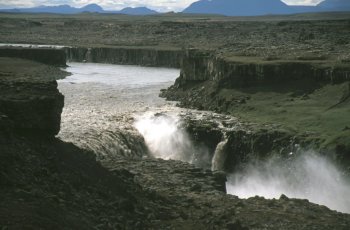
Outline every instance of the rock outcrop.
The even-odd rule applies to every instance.
[[[0,226],[4,228],[40,228],[60,229],[64,228],[103,229],[242,229],[276,229],[296,229],[305,230],[314,228],[322,230],[331,229],[347,229],[350,225],[349,215],[335,212],[323,206],[313,204],[306,200],[290,199],[283,195],[280,199],[267,200],[259,197],[239,200],[236,196],[226,195],[222,190],[223,179],[224,174],[196,168],[186,163],[153,159],[122,159],[107,163],[102,167],[94,158],[94,153],[85,151],[71,144],[62,142],[56,139],[47,141],[33,138],[3,135],[0,129],[0,165],[1,169],[0,180]]]
[[[9,47],[5,46],[4,47],[0,47],[0,57],[6,57],[19,58],[26,59],[46,64],[50,65],[59,66],[61,67],[66,66],[66,58],[65,51],[62,49],[45,48],[17,47],[13,46]]]
[[[306,148],[312,148],[328,154],[336,153],[336,159],[347,168],[350,163],[347,129],[346,106],[349,102],[348,94],[349,90],[348,83],[350,79],[350,67],[345,63],[336,63],[328,61],[274,60],[263,60],[258,58],[242,57],[229,57],[217,56],[210,52],[194,50],[188,50],[184,58],[180,76],[170,88],[162,91],[161,95],[169,100],[178,101],[180,106],[189,108],[214,111],[220,113],[228,113],[240,118],[241,121],[252,122],[256,127],[252,130],[244,130],[228,132],[228,148],[231,154],[227,159],[226,169],[232,170],[238,164],[245,161],[253,155],[260,157],[272,152],[279,153],[283,147],[287,153],[291,143],[301,143]],[[327,111],[324,118],[317,123],[313,122],[316,116]],[[327,127],[326,122],[332,123]],[[295,138],[299,142],[293,142]],[[335,122],[334,117],[338,117]],[[214,135],[214,139],[218,136]]]
[[[61,114],[64,102],[64,98],[62,94],[58,92],[56,79],[64,77],[66,73],[55,68],[23,59],[4,58],[0,58],[0,127],[18,133],[25,133],[31,135],[38,135],[48,137],[52,137],[58,133],[60,128]]]
[[[292,152],[297,151],[299,147],[308,145],[304,140],[295,136],[291,133],[272,126],[260,127],[247,123],[242,123],[236,118],[226,115],[211,113],[203,113],[199,119],[192,117],[184,117],[185,128],[196,145],[205,146],[211,154],[212,162],[212,169],[214,164],[220,165],[214,169],[231,173],[245,166],[244,165],[254,161],[263,161],[274,156],[285,158]],[[216,154],[221,154],[216,160]]]
[[[350,68],[325,61],[277,60],[260,60],[259,58],[239,57],[220,57],[209,52],[194,50],[188,50],[183,59],[183,64],[180,77],[177,81],[178,87],[187,83],[185,82],[202,81],[216,81],[220,86],[225,88],[240,87],[245,87],[259,84],[264,85],[279,83],[284,83],[301,79],[305,81],[313,81],[321,83],[338,83],[350,80]]]
[[[166,49],[149,48],[117,47],[94,47],[90,48],[82,47],[74,47],[70,48],[66,48],[67,61],[78,62],[82,62],[105,63],[114,64],[137,65],[144,66],[165,67],[178,68],[181,66],[183,51],[179,49],[166,50]]]

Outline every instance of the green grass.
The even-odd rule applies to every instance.
[[[304,134],[311,140],[320,140],[321,147],[333,147],[338,144],[350,145],[350,99],[332,108],[331,107],[337,104],[340,100],[349,90],[349,82],[341,84],[333,85],[327,85],[308,93],[309,89],[304,92],[300,91],[294,91],[292,86],[289,90],[279,86],[264,88],[249,88],[237,90],[238,89],[224,89],[220,91],[219,96],[230,100],[236,98],[249,97],[245,104],[231,106],[228,111],[232,114],[239,117],[243,120],[259,124],[274,124],[292,132]]]

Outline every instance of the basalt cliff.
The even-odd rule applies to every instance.
[[[0,15],[0,41],[37,44],[47,43],[65,45],[63,49],[44,49],[0,48],[0,90],[0,227],[6,229],[63,229],[310,229],[349,229],[350,215],[333,211],[324,206],[313,204],[307,200],[291,199],[283,195],[278,199],[269,200],[259,197],[244,199],[225,194],[226,172],[235,171],[253,159],[265,159],[272,155],[286,157],[302,149],[314,149],[338,162],[347,174],[349,163],[349,70],[348,43],[349,16],[341,14],[324,15],[328,20],[308,20],[308,15],[279,20],[275,18],[251,19],[246,20],[209,16],[179,18],[171,14],[154,18],[115,18],[83,15],[67,17],[40,15]],[[199,168],[183,162],[137,157],[122,157],[98,161],[95,153],[54,138],[59,131],[61,111],[64,105],[64,99],[57,89],[56,80],[68,74],[53,66],[63,66],[70,61],[122,64],[181,68],[181,75],[173,86],[161,93],[166,99],[179,101],[179,106],[218,112],[217,118],[221,123],[211,122],[211,116],[198,120],[185,118],[184,127],[195,144],[207,146],[213,158],[218,151],[223,162],[215,167],[216,171]],[[222,114],[233,115],[235,119],[228,118]]]
[[[126,47],[73,47],[69,48],[65,48],[68,61],[82,62],[105,63],[114,64],[135,65],[146,66],[163,67],[180,68],[183,54],[182,50],[176,49],[159,49],[148,47],[150,48]]]
[[[65,73],[53,67],[22,59],[1,58],[1,91],[3,95],[1,101],[1,130],[0,134],[1,156],[1,194],[0,223],[3,228],[36,228],[127,229],[164,228],[179,229],[264,229],[268,226],[269,229],[347,229],[350,225],[349,215],[335,212],[323,206],[312,204],[306,200],[290,199],[282,195],[280,199],[268,200],[258,197],[243,200],[225,193],[225,173],[201,169],[182,162],[153,159],[135,159],[122,158],[99,163],[95,159],[95,153],[80,149],[72,144],[62,142],[53,136],[59,131],[60,116],[63,105],[63,97],[57,90],[56,79],[64,77]],[[188,127],[198,134],[202,134],[203,139],[197,135],[198,140],[204,141],[208,137],[213,146],[223,138],[218,130],[203,128],[203,123],[198,124],[192,123]],[[260,135],[261,142],[256,141],[256,149],[278,139],[280,134]],[[237,138],[236,149],[244,144],[237,135],[233,135]],[[208,131],[217,136],[216,140],[209,135]],[[247,133],[240,133],[247,138]],[[13,65],[22,67],[13,68]]]
[[[168,89],[162,91],[161,95],[169,100],[178,101],[180,106],[229,114],[240,117],[241,121],[255,124],[253,128],[248,131],[240,130],[226,135],[232,148],[227,152],[265,156],[269,152],[288,153],[293,151],[293,145],[298,145],[305,149],[312,148],[333,156],[347,168],[349,163],[350,149],[346,141],[349,135],[347,121],[343,115],[348,113],[347,108],[350,101],[350,68],[347,62],[342,63],[318,60],[263,60],[258,58],[244,57],[232,57],[218,56],[209,52],[194,50],[188,50],[184,55],[180,78],[176,80],[175,84]],[[320,123],[309,127],[313,119],[311,116],[316,116]],[[233,165],[238,160],[229,160],[228,165]],[[337,121],[332,121],[333,116],[340,117]],[[237,151],[244,143],[248,145]],[[331,125],[335,126],[327,129]]]

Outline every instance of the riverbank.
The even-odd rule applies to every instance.
[[[237,58],[223,59],[207,53],[191,50],[187,54],[183,60],[184,64],[180,76],[170,88],[162,91],[161,95],[169,100],[180,101],[179,105],[183,107],[204,110],[208,110],[231,115],[238,117],[241,122],[251,123],[255,126],[251,131],[256,134],[257,138],[264,139],[263,135],[258,134],[268,133],[272,134],[274,142],[265,140],[261,147],[251,147],[243,152],[246,154],[256,152],[263,156],[272,151],[279,152],[283,147],[288,154],[294,148],[288,148],[288,142],[299,145],[305,149],[313,149],[335,158],[347,168],[350,161],[350,139],[349,121],[350,111],[348,106],[350,101],[350,67],[346,64],[336,64],[329,61],[264,61],[259,59],[245,58]],[[258,149],[267,149],[267,153]],[[255,143],[254,138],[249,143]],[[246,141],[240,139],[240,144]],[[234,139],[237,134],[232,134]],[[246,136],[252,136],[249,132]]]
[[[163,96],[178,100],[182,106],[231,114],[240,118],[232,123],[223,120],[224,129],[208,119],[187,120],[184,126],[196,143],[208,145],[213,154],[221,153],[225,163],[218,168],[231,172],[243,167],[251,160],[263,160],[273,156],[292,156],[302,148],[312,148],[342,164],[345,168],[349,166],[348,83],[349,55],[349,15],[344,14],[340,17],[315,20],[303,17],[289,21],[284,18],[262,18],[245,20],[211,16],[185,17],[170,15],[150,17],[78,16],[1,14],[0,42],[56,44],[72,47],[76,50],[68,55],[71,60],[143,65],[181,67],[183,72],[173,87],[163,92]],[[109,159],[98,163],[95,159],[95,154],[62,142],[54,138],[59,129],[63,99],[57,90],[54,79],[62,74],[58,69],[31,62],[15,59],[8,59],[3,62],[1,87],[6,107],[0,107],[1,147],[2,167],[1,176],[2,208],[0,226],[12,228],[21,226],[51,228],[78,226],[101,229],[125,228],[134,229],[154,228],[195,229],[311,229],[349,229],[349,216],[332,211],[323,206],[312,204],[306,200],[290,199],[285,196],[272,200],[256,197],[245,200],[225,194],[225,174],[197,168],[186,163],[153,159],[129,158]],[[45,83],[30,81],[40,75]],[[191,56],[185,53],[198,51],[200,55]],[[21,64],[26,65],[29,69],[16,68]],[[55,211],[45,213],[39,207]],[[94,176],[101,175],[106,181]],[[68,52],[61,48],[60,54]],[[20,204],[21,210],[15,209]]]
[[[242,17],[227,17],[203,15],[198,16],[169,14],[155,16],[79,15],[62,16],[58,15],[1,14],[3,29],[0,33],[0,42],[7,43],[54,44],[72,47],[65,50],[68,60],[81,62],[86,61],[100,63],[129,64],[148,66],[182,67],[182,74],[175,86],[162,95],[169,99],[181,101],[182,106],[231,114],[238,117],[243,121],[253,123],[263,128],[278,126],[277,131],[305,143],[304,147],[337,154],[340,162],[349,162],[349,125],[346,118],[350,115],[347,108],[348,100],[349,62],[350,36],[349,27],[350,15],[346,13],[322,13],[284,16]],[[56,34],[59,27],[61,34]]]
[[[228,229],[260,229],[267,225],[272,229],[307,229],[314,227],[321,229],[346,229],[350,224],[349,215],[332,211],[323,206],[313,204],[305,200],[290,199],[284,196],[279,199],[267,200],[257,197],[244,200],[225,194],[225,174],[197,168],[187,163],[154,159],[130,158],[108,159],[100,163],[95,160],[95,154],[54,138],[54,133],[48,132],[44,135],[39,135],[34,127],[23,132],[17,132],[16,123],[13,115],[2,110],[2,119],[8,119],[2,123],[5,128],[0,130],[1,164],[1,192],[0,226],[6,228],[64,228],[109,229],[121,228],[127,229],[164,228],[169,226],[174,229],[209,229],[213,228]],[[25,79],[15,74],[19,69],[15,67],[12,71],[8,69],[6,77],[1,83],[8,83],[8,76],[13,84],[38,78],[44,82],[61,77],[63,73],[57,70],[50,75],[43,75],[27,70]],[[35,71],[43,68],[52,69],[53,67],[18,59],[1,59],[7,66],[23,64],[30,64]],[[39,93],[39,98],[57,90],[55,86]],[[25,115],[41,114],[40,110],[35,110]],[[12,94],[7,93],[7,98],[18,93],[15,89]],[[56,123],[62,113],[57,110]],[[8,98],[8,103],[17,101]]]

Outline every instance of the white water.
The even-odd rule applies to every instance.
[[[340,171],[332,161],[313,152],[305,152],[299,151],[296,153],[292,153],[288,159],[275,158],[265,161],[248,164],[242,171],[229,175],[226,187],[228,194],[236,195],[241,198],[246,198],[253,197],[257,195],[270,199],[274,198],[278,199],[283,194],[291,198],[307,199],[311,202],[323,205],[335,210],[343,212],[350,213],[350,185],[347,179],[344,178]],[[179,160],[189,162],[201,166],[211,161],[211,170],[223,170],[227,155],[230,154],[227,145],[228,140],[225,138],[218,144],[212,158],[205,148],[197,148],[193,146],[188,135],[182,128],[180,117],[175,113],[158,113],[150,112],[136,118],[135,125],[136,129],[142,134],[153,156],[157,158]],[[198,115],[192,112],[192,116]]]
[[[227,157],[227,153],[226,146],[228,141],[226,137],[225,139],[218,144],[214,153],[211,163],[211,167],[212,171],[224,171],[224,165]]]
[[[171,111],[163,111],[158,113],[154,112],[149,112],[136,117],[136,120],[134,125],[144,138],[147,145],[148,146],[153,157],[160,158],[167,160],[178,160],[194,164],[200,167],[208,168],[210,160],[208,149],[203,146],[195,146],[192,142],[188,134],[182,126],[182,122],[178,112],[175,108]]]
[[[311,202],[324,205],[332,209],[343,212],[350,213],[350,184],[343,176],[334,164],[329,160],[312,152],[306,152],[286,162],[279,159],[272,159],[266,162],[259,162],[249,165],[241,172],[228,176],[227,191],[230,194],[236,195],[241,198],[248,198],[258,195],[269,199],[278,198],[283,194],[291,198],[298,198],[307,199]]]
[[[160,89],[170,86],[179,74],[179,70],[169,69],[84,63],[69,63],[67,70],[73,74],[63,80],[59,80],[59,89],[65,96],[65,105],[62,115],[61,131],[59,137],[64,140],[72,142],[81,147],[111,155],[134,156],[140,156],[145,150],[143,143],[143,137],[153,157],[186,161],[202,167],[210,167],[214,170],[222,170],[227,152],[225,139],[218,145],[213,159],[211,159],[208,150],[203,147],[194,147],[184,129],[177,109],[158,96]],[[251,164],[242,172],[229,176],[227,184],[227,191],[242,198],[246,198],[258,195],[267,198],[278,198],[282,193],[289,197],[304,198],[316,203],[325,205],[333,209],[350,213],[350,187],[348,182],[344,180],[336,167],[329,161],[314,154],[301,155],[290,161],[284,162],[274,159],[264,163]],[[207,120],[216,120],[216,116],[212,113],[200,113],[190,112],[190,116],[195,116],[199,119]],[[234,124],[238,125],[238,122],[231,118],[226,118]]]
[[[133,126],[134,118],[135,114],[144,113],[148,111],[171,105],[162,98],[158,97],[160,89],[169,87],[179,75],[179,70],[175,69],[128,66],[105,64],[83,63],[68,63],[69,67],[65,69],[73,75],[57,82],[60,91],[65,97],[65,105],[62,114],[61,130],[58,137],[68,142],[72,142],[80,147],[92,150],[98,154],[100,159],[115,157],[139,157],[147,153],[143,138]]]
[[[184,160],[188,152],[193,148],[189,140],[187,133],[178,129],[180,118],[175,114],[154,114],[153,112],[149,112],[139,117],[137,117],[135,125],[136,129],[144,136],[147,146],[149,147],[154,157],[163,159],[167,160],[171,159],[176,160]]]

